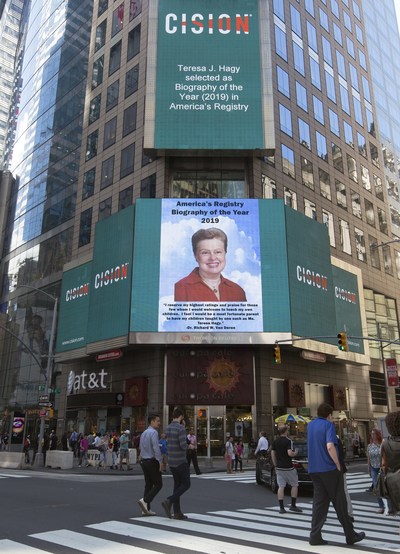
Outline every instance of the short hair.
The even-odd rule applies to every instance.
[[[333,413],[333,408],[330,404],[326,403],[323,403],[318,406],[317,413],[318,417],[321,417],[326,419],[329,415]]]
[[[386,415],[385,422],[390,435],[395,437],[400,436],[400,411],[395,411],[397,412],[390,412],[390,413]]]
[[[160,416],[157,414],[152,414],[148,416],[147,421],[148,419],[148,424],[152,424],[150,423],[155,420]]]
[[[179,407],[175,407],[172,414],[173,419],[175,419],[181,416],[183,416],[183,410]]]
[[[266,432],[264,431],[260,431],[260,435],[264,437],[266,437]]]
[[[216,228],[209,228],[207,229],[200,229],[192,235],[192,245],[193,253],[196,255],[198,243],[203,240],[206,240],[216,238],[222,241],[224,245],[225,252],[227,251],[227,247],[228,241],[227,236],[223,230]]]
[[[288,426],[287,425],[283,425],[279,427],[278,431],[280,435],[283,435],[288,430]]]

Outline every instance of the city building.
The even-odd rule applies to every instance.
[[[55,370],[51,387],[45,385],[39,362],[5,330],[0,378],[3,421],[9,423],[12,412],[27,413],[33,426],[38,412],[36,385],[49,389],[55,417],[47,422],[59,430],[144,430],[147,413],[160,413],[166,423],[175,404],[183,404],[187,421],[197,429],[200,455],[218,456],[227,433],[242,437],[247,444],[262,428],[272,435],[275,418],[285,413],[312,417],[321,400],[333,403],[339,433],[345,438],[348,454],[359,455],[376,420],[400,404],[400,390],[386,380],[383,358],[400,360],[398,317],[399,251],[390,211],[371,67],[362,0],[216,1],[213,13],[202,13],[195,1],[161,3],[136,0],[60,3],[57,19],[44,9],[38,27],[28,26],[29,32],[47,39],[46,46],[27,40],[21,76],[32,75],[33,90],[24,79],[12,168],[16,180],[15,215],[8,221],[2,264],[2,312],[9,329],[46,361],[53,305],[46,295],[22,287],[31,286],[61,298]],[[197,250],[196,230],[220,226],[226,233],[207,240],[223,243],[210,265],[227,264],[223,276],[196,283],[205,295],[189,297],[186,291],[194,276],[184,278],[197,264],[208,254]],[[348,332],[348,351],[339,351],[337,334]],[[280,345],[281,364],[273,362],[276,340]],[[291,432],[305,433],[305,424],[295,422]]]

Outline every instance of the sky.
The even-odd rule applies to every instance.
[[[400,0],[394,0],[395,8],[396,8],[397,18],[399,29],[400,27]]]

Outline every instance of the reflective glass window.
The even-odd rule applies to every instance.
[[[322,134],[317,131],[316,132],[316,136],[317,152],[317,156],[326,161],[328,161],[328,157],[327,146],[326,138]]]
[[[278,65],[276,66],[277,74],[277,78],[278,90],[283,94],[289,98],[290,98],[290,94],[289,77],[288,73],[284,70]]]
[[[384,265],[385,272],[390,275],[393,275],[393,269],[392,258],[390,248],[388,245],[382,247],[382,249]]]
[[[314,5],[314,0],[305,0],[305,7],[307,12],[314,17],[315,16]]]
[[[123,119],[123,137],[130,133],[134,131],[136,128],[137,105],[136,102],[124,110]]]
[[[99,0],[98,7],[98,17],[100,17],[108,8],[108,0]]]
[[[365,76],[362,75],[361,77],[363,89],[363,93],[364,97],[367,101],[371,103],[371,99],[370,88],[369,83]]]
[[[333,21],[333,32],[335,40],[342,46],[343,46],[343,43],[341,30]]]
[[[313,166],[312,162],[302,156],[300,158],[301,164],[302,184],[308,188],[312,190],[314,190],[314,185]]]
[[[307,89],[297,81],[296,82],[295,84],[296,88],[296,97],[297,105],[305,111],[308,112],[308,108]]]
[[[329,173],[328,173],[320,168],[318,170],[319,177],[320,191],[320,192],[323,197],[331,201],[331,193],[330,178]]]
[[[121,3],[117,8],[113,10],[112,19],[112,23],[111,36],[115,36],[118,32],[122,30],[123,26],[124,10],[124,3]]]
[[[273,0],[273,10],[275,15],[279,17],[282,21],[285,21],[284,2],[284,0]]]
[[[373,203],[367,199],[364,199],[365,211],[366,220],[368,224],[375,227],[375,215]]]
[[[372,267],[379,269],[380,269],[380,263],[379,248],[376,248],[377,241],[375,237],[369,236],[369,247],[370,259]]]
[[[369,134],[370,134],[374,137],[376,137],[376,133],[374,119],[372,111],[370,109],[366,108],[365,110],[366,114],[367,126]]]
[[[358,150],[361,155],[366,158],[367,158],[367,145],[365,137],[361,134],[362,133],[357,132],[357,140]]]
[[[292,31],[297,34],[300,38],[302,37],[301,20],[300,13],[291,3],[290,5],[291,27]]]
[[[295,162],[294,151],[285,145],[283,143],[281,146],[282,159],[282,163],[283,173],[295,179]]]
[[[320,100],[315,96],[313,96],[313,100],[314,118],[322,124],[324,125],[324,110],[322,101]]]
[[[354,216],[360,219],[362,219],[361,203],[360,194],[352,190],[351,191],[351,198],[352,212]]]
[[[132,205],[133,203],[133,186],[130,186],[120,192],[119,195],[118,207],[118,211],[120,211]]]
[[[343,11],[343,19],[345,27],[351,32],[352,32],[352,28],[351,19],[348,13],[344,10]]]
[[[353,0],[352,4],[353,8],[353,12],[356,17],[360,22],[361,20],[361,14],[360,9],[356,1],[354,0]]]
[[[297,210],[297,196],[296,192],[292,191],[292,190],[285,186],[283,196],[285,205],[293,209]]]
[[[331,132],[338,136],[340,136],[340,132],[339,119],[337,113],[333,111],[333,110],[329,108],[328,110],[329,116],[330,128]]]
[[[310,150],[311,150],[311,146],[310,129],[309,125],[303,120],[300,118],[298,118],[299,141],[301,145],[302,145]]]
[[[85,159],[87,161],[97,155],[98,143],[98,130],[97,130],[92,133],[88,135],[86,148]]]
[[[347,202],[346,189],[345,184],[338,180],[335,180],[336,196],[337,204],[343,208],[347,209]]]
[[[114,155],[102,162],[101,173],[100,188],[101,190],[109,186],[113,183],[114,167]]]
[[[371,185],[370,173],[368,168],[362,165],[361,166],[361,172],[362,184],[365,190],[371,191],[372,186]]]
[[[137,65],[131,69],[127,71],[125,79],[125,98],[129,97],[132,94],[138,90],[139,70],[139,65]]]
[[[156,174],[154,174],[141,180],[140,195],[141,198],[155,198],[156,194]]]
[[[376,145],[370,142],[370,157],[372,162],[376,167],[380,167],[379,158],[379,154],[378,149]]]
[[[382,209],[378,207],[377,209],[378,215],[378,222],[380,231],[386,234],[388,233],[387,217],[386,212]]]
[[[104,63],[104,55],[101,56],[101,57],[94,61],[93,66],[92,77],[92,81],[91,86],[92,90],[102,83],[103,79]]]
[[[277,55],[278,55],[286,61],[288,60],[287,51],[286,37],[286,33],[276,25],[274,26],[275,34],[275,50]]]
[[[352,252],[351,248],[350,231],[350,227],[348,222],[343,220],[339,218],[340,243],[343,252],[349,254],[350,256]]]
[[[304,76],[305,75],[304,60],[304,55],[303,48],[294,41],[292,42],[293,48],[294,66],[295,70],[299,72],[300,74]]]
[[[339,19],[339,6],[337,0],[330,0],[330,4],[332,13]]]
[[[359,43],[360,42],[363,46],[364,44],[363,32],[359,25],[355,24],[356,37]]]
[[[351,57],[355,59],[356,55],[355,53],[355,49],[353,41],[347,36],[346,37],[346,43],[347,51]]]
[[[343,121],[344,136],[346,144],[347,144],[353,148],[354,148],[353,130],[350,124],[349,124],[345,121]]]
[[[85,245],[90,243],[91,237],[92,212],[92,208],[89,208],[81,213],[80,218],[80,225],[79,232],[78,247],[81,247]]]
[[[106,37],[106,29],[107,21],[106,19],[97,27],[96,31],[95,44],[95,52],[96,52],[101,48],[104,46]]]
[[[337,50],[336,49],[336,54],[337,68],[339,75],[341,75],[346,81],[346,66],[344,56]]]
[[[268,199],[275,199],[277,198],[277,194],[276,183],[274,180],[263,174],[262,174],[263,198]]]
[[[99,203],[98,221],[104,220],[110,216],[111,216],[112,206],[112,198],[110,197]]]
[[[141,13],[142,9],[142,0],[130,0],[130,10],[129,21],[131,21]]]
[[[367,64],[366,57],[364,53],[361,49],[358,49],[358,52],[359,62],[362,68],[366,71],[367,71]]]
[[[350,179],[356,182],[358,182],[358,175],[356,161],[353,157],[348,154],[347,155],[347,156],[348,175]]]
[[[355,96],[353,94],[353,103],[355,118],[356,122],[363,126],[363,120],[361,103],[359,99]]]
[[[328,16],[325,11],[321,8],[319,8],[319,16],[320,24],[325,30],[329,32],[329,23]]]
[[[334,225],[333,214],[328,211],[324,209],[322,209],[322,219],[323,223],[328,229],[330,244],[331,248],[336,246],[334,229]]]
[[[342,84],[339,84],[339,88],[341,104],[342,109],[349,115],[350,115],[350,107],[348,91]]]
[[[351,84],[353,88],[359,92],[359,83],[357,70],[353,64],[349,63],[350,74],[351,80]]]
[[[129,32],[128,37],[128,49],[127,60],[130,60],[140,52],[141,27],[140,23],[134,29]]]
[[[119,42],[112,46],[110,50],[109,74],[110,75],[111,75],[120,68],[121,58],[122,41],[119,41]]]
[[[292,118],[291,111],[287,108],[281,104],[279,104],[280,125],[280,129],[284,132],[290,136],[292,136],[293,133],[292,128]]]
[[[333,67],[332,55],[332,51],[330,42],[323,36],[322,37],[323,54],[324,60],[327,63],[332,67]]]
[[[317,34],[316,29],[308,20],[307,23],[307,29],[308,45],[317,53],[318,53],[318,49]]]
[[[319,64],[314,58],[310,57],[309,59],[310,63],[311,81],[311,82],[314,86],[320,90],[321,90],[321,85],[320,68]]]
[[[334,168],[342,173],[344,173],[344,166],[343,159],[342,150],[339,146],[332,142],[331,145],[332,155]]]
[[[365,262],[367,261],[366,254],[366,248],[365,244],[364,233],[362,230],[356,228],[354,229],[355,233],[355,236],[356,254],[358,260]]]
[[[382,183],[382,179],[378,176],[374,174],[373,173],[373,178],[375,194],[378,199],[383,200],[384,200],[384,197]]]
[[[95,184],[95,180],[96,170],[97,169],[93,168],[84,173],[83,179],[82,200],[84,200],[89,197],[93,196],[94,192]]]
[[[316,205],[315,203],[305,198],[304,199],[304,214],[308,217],[316,221],[317,220],[317,216]]]
[[[118,104],[119,92],[119,80],[118,80],[113,83],[107,88],[106,110],[107,111],[114,107]]]
[[[325,78],[327,95],[330,100],[332,100],[332,102],[336,103],[336,97],[335,84],[333,75],[329,72],[325,70]]]
[[[105,123],[104,130],[104,134],[103,149],[105,149],[114,144],[115,144],[116,140],[117,117],[114,117],[109,121]]]
[[[120,175],[121,179],[126,176],[133,173],[134,169],[135,147],[134,143],[124,148],[121,152]]]
[[[89,110],[89,117],[88,121],[89,125],[96,121],[100,116],[101,102],[101,94],[100,94],[91,100]]]

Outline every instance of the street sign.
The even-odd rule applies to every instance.
[[[45,394],[47,395],[40,395],[39,400],[39,402],[48,402],[49,400],[49,395]]]
[[[398,387],[399,385],[399,379],[398,372],[397,363],[396,359],[386,359],[385,361],[387,377],[387,386],[390,387]]]
[[[45,407],[50,408],[54,405],[50,402],[39,402],[39,406],[41,407]]]

